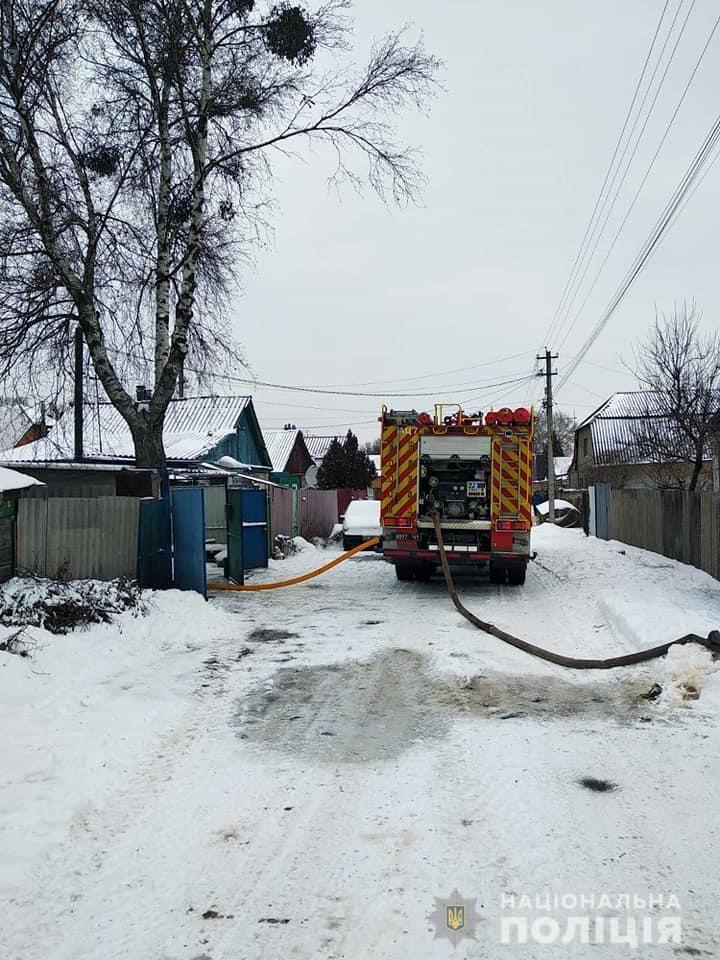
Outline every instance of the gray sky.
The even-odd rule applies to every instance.
[[[358,390],[378,391],[401,378],[428,376],[395,388],[428,390],[427,397],[388,400],[389,406],[427,408],[435,401],[481,397],[472,407],[529,402],[529,387],[489,389],[483,385],[529,373],[557,306],[611,156],[663,5],[663,0],[606,0],[602,4],[571,0],[510,0],[500,1],[364,0],[356,6],[356,59],[363,59],[373,38],[407,22],[423,33],[428,47],[445,61],[444,91],[432,105],[429,116],[407,116],[400,125],[404,137],[421,148],[429,182],[420,207],[388,210],[370,191],[362,198],[347,190],[339,197],[326,185],[333,157],[319,149],[302,161],[279,163],[274,244],[260,258],[236,307],[236,331],[255,374],[262,379],[291,384],[349,384],[384,381]],[[652,323],[655,307],[670,311],[675,301],[696,298],[708,327],[715,324],[719,306],[717,216],[720,199],[720,163],[705,180],[582,364],[557,398],[558,405],[582,418],[616,389],[633,389],[634,378],[622,370],[621,357],[630,362],[632,345]],[[646,185],[595,289],[556,361],[560,372],[587,338],[717,115],[720,62],[719,29]],[[711,0],[698,0],[577,303],[577,309],[630,202],[719,12]],[[275,428],[290,420],[310,433],[342,432],[349,424],[364,440],[376,436],[381,398],[322,397],[258,388],[254,393],[262,425]],[[444,373],[516,354],[524,355],[456,375]],[[682,0],[670,0],[667,24]]]

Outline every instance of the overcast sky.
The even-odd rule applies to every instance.
[[[274,242],[259,258],[235,307],[235,330],[256,377],[293,385],[381,383],[352,390],[428,389],[426,397],[387,399],[388,405],[425,409],[437,400],[480,398],[472,407],[523,403],[531,399],[528,386],[489,389],[486,385],[528,374],[555,312],[623,122],[665,0],[610,0],[593,4],[580,0],[462,0],[362,0],[355,9],[355,59],[363,60],[374,37],[407,23],[444,62],[444,88],[426,116],[410,115],[399,123],[403,137],[423,151],[428,184],[419,207],[388,210],[371,192],[362,198],[347,190],[339,197],[326,185],[333,158],[320,150],[299,161],[279,163]],[[671,310],[675,301],[696,298],[707,326],[715,326],[720,308],[717,225],[720,194],[719,163],[709,174],[582,364],[556,398],[558,406],[583,418],[612,392],[636,386],[622,365],[652,322],[655,309]],[[720,34],[718,30],[630,219],[556,363],[561,373],[587,338],[717,115],[720,80]],[[697,0],[621,195],[587,277],[593,278],[652,156],[719,11],[712,0]],[[262,425],[272,428],[291,421],[309,433],[341,433],[350,425],[364,440],[375,437],[381,398],[326,397],[259,388],[254,393]],[[667,26],[683,0],[669,0]],[[474,366],[478,369],[448,375],[447,371]],[[682,6],[678,27],[690,4]]]

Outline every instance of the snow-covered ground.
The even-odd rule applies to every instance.
[[[283,591],[219,595],[206,604],[199,597],[171,592],[153,597],[151,614],[60,636],[30,630],[38,645],[29,659],[0,652],[3,769],[0,784],[0,940],[3,960],[246,960],[474,957],[720,957],[717,907],[720,675],[709,653],[699,648],[674,648],[664,660],[609,674],[576,673],[537,661],[477,631],[454,612],[441,583],[398,583],[391,568],[371,553],[357,557],[322,577]],[[601,656],[653,645],[692,631],[703,634],[720,625],[720,584],[700,572],[649,553],[545,525],[533,533],[538,556],[524,588],[500,587],[457,577],[462,598],[486,620],[563,652]],[[435,939],[430,913],[453,889],[477,908],[475,939]],[[563,934],[617,918],[626,934],[628,897],[640,944],[584,943],[581,935],[540,943],[557,922]],[[283,579],[326,562],[328,554],[310,547],[256,575],[255,580]],[[642,944],[641,922],[671,915],[682,917],[682,944]],[[501,944],[502,920],[528,924],[528,944]],[[657,682],[663,691],[654,701],[642,698]],[[700,692],[698,700],[682,699],[689,686]],[[633,897],[653,904],[633,912]]]

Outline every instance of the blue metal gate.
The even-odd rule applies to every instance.
[[[172,582],[172,553],[170,513],[167,500],[143,499],[140,502],[138,541],[138,555],[137,576],[140,587],[148,589],[168,589]]]
[[[240,488],[229,488],[227,496],[227,577],[237,583],[243,584],[245,570],[268,566],[268,507],[267,496],[263,490]]]
[[[174,570],[174,587],[183,590],[193,590],[207,597],[207,583],[205,541],[205,525],[203,489],[198,487],[172,489],[172,523]]]

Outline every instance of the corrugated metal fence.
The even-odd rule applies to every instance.
[[[205,536],[207,540],[215,540],[218,544],[226,543],[226,489],[224,485],[216,485],[203,488],[204,496],[205,526]]]
[[[18,574],[27,573],[61,579],[91,578],[106,579],[122,576],[134,578],[137,570],[139,499],[128,497],[65,498],[50,497],[46,499],[22,498],[18,504],[16,569]]]
[[[620,489],[609,491],[609,538],[653,551],[699,568],[720,579],[720,493],[707,492],[695,493],[671,490],[639,490]]]
[[[271,526],[273,536],[280,534],[288,537],[298,535],[306,539],[317,537],[324,538],[329,536],[338,520],[338,492],[334,490],[325,491],[312,488],[303,488],[273,487],[270,492]]]
[[[304,488],[297,491],[298,499],[298,534],[306,539],[329,536],[334,526],[338,521],[338,509],[337,492],[333,490],[320,490],[312,488]]]
[[[293,536],[293,498],[297,496],[297,491],[286,487],[270,487],[271,528],[273,536],[278,535],[289,537]]]

